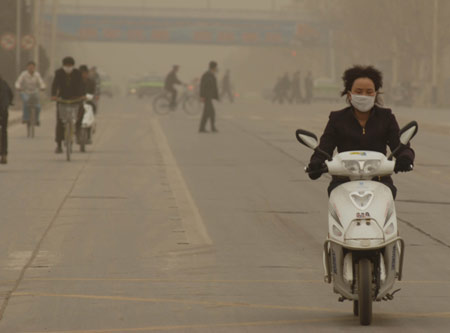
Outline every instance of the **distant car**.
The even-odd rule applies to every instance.
[[[164,85],[164,80],[162,77],[155,75],[148,75],[143,77],[130,80],[127,87],[127,95],[133,95],[139,98],[147,97],[151,97],[159,93],[163,89]]]
[[[319,78],[314,80],[314,84],[313,97],[314,100],[331,101],[337,101],[341,100],[341,96],[340,96],[342,88],[337,82],[329,78]]]
[[[113,97],[117,92],[111,79],[109,75],[105,74],[101,74],[100,77],[100,89],[101,95],[111,97]]]

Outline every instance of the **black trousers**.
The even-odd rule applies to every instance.
[[[234,102],[234,97],[230,88],[223,88],[221,95],[221,99],[222,101],[225,96],[226,95],[227,95],[230,101],[230,102]]]
[[[58,106],[56,109],[56,120],[57,118],[56,126],[55,141],[59,146],[64,140],[65,132],[64,128],[64,124],[61,120],[59,116],[58,110]],[[78,111],[77,118],[75,126],[76,132],[78,134],[81,127],[81,124],[84,113],[84,110],[81,106]]]
[[[8,153],[8,133],[7,135],[8,119],[9,115],[8,110],[2,110],[0,113],[0,123],[1,129],[0,133],[1,137],[0,139],[1,143],[0,150],[1,155],[7,155]]]
[[[215,111],[213,103],[211,99],[206,99],[204,103],[204,108],[203,113],[200,124],[200,131],[204,131],[208,120],[211,122],[211,129],[215,131]]]
[[[173,88],[167,89],[171,95],[170,103],[170,107],[173,108],[175,108],[176,104],[177,96],[177,91],[176,89],[172,87]]]
[[[297,103],[297,104],[302,102],[303,100],[302,95],[300,90],[299,89],[297,90],[293,90],[291,95],[291,99],[290,102],[293,103]]]

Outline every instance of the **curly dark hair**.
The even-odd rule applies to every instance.
[[[377,93],[383,85],[383,76],[381,72],[372,66],[367,66],[355,65],[344,72],[342,78],[344,85],[344,89],[341,93],[341,97],[345,95],[351,91],[354,81],[360,78],[368,78],[373,81]]]

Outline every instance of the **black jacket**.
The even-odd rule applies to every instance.
[[[182,84],[182,83],[178,78],[175,71],[173,69],[167,76],[165,80],[164,87],[164,88],[168,90],[172,90],[176,84]]]
[[[51,92],[52,96],[56,96],[65,99],[75,99],[83,96],[85,91],[84,86],[82,79],[81,72],[77,69],[74,68],[70,74],[67,74],[63,68],[56,70],[54,80],[53,78],[52,88]]]
[[[399,135],[399,127],[395,117],[392,113],[391,109],[375,106],[372,110],[364,129],[360,124],[353,113],[353,108],[350,106],[342,110],[330,113],[329,120],[320,141],[319,147],[332,156],[335,149],[340,153],[341,152],[356,150],[363,150],[374,151],[386,154],[388,145],[392,152],[400,144]],[[396,158],[403,156],[408,157],[413,163],[415,155],[414,151],[409,147],[402,147],[395,155]],[[311,162],[323,162],[327,158],[322,154],[316,151],[311,158]]]
[[[214,73],[208,70],[208,71],[204,73],[201,79],[200,86],[200,97],[205,99],[206,100],[211,100],[215,99],[218,100],[219,98],[216,75],[215,77]]]
[[[83,86],[83,95],[89,94],[94,95],[96,94],[96,84],[94,80],[89,78],[85,79],[87,80],[82,80]]]
[[[0,78],[0,112],[4,112],[8,110],[8,107],[12,104],[14,95],[7,82]]]

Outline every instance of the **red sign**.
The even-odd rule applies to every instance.
[[[22,37],[21,44],[22,48],[25,50],[31,50],[35,45],[35,38],[31,35],[25,35]]]
[[[2,35],[0,41],[1,46],[6,50],[13,50],[16,45],[16,40],[15,35],[14,35],[10,33],[6,33]]]

